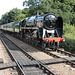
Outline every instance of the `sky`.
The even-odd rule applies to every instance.
[[[24,0],[1,0],[0,3],[0,20],[2,16],[2,15],[6,13],[7,12],[8,12],[14,8],[22,9],[26,7],[23,6],[23,1],[26,1]]]

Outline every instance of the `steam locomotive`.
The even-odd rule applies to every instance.
[[[55,49],[59,47],[61,47],[59,46],[63,44],[61,43],[65,41],[65,40],[63,36],[63,19],[61,17],[57,17],[55,14],[47,13],[43,15],[38,15],[30,17],[28,17],[19,21],[12,22],[7,24],[1,25],[1,27],[0,28],[4,30],[6,30],[10,32],[15,33],[15,32],[20,34],[18,35],[20,36],[28,41],[28,42],[33,44],[34,45],[39,46],[39,45],[44,49],[48,47],[49,48],[55,48]]]

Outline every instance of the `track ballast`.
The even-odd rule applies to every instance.
[[[67,66],[67,64],[71,66],[70,68],[67,67],[67,68],[64,69],[64,71],[66,70],[69,70],[70,68],[73,67],[72,70],[75,66],[74,62],[75,62],[75,55],[65,51],[62,50],[59,50],[59,49],[58,50],[50,50],[50,49],[47,49],[47,50],[42,50],[43,49],[37,48],[37,46],[35,46],[35,48],[33,48],[34,47],[34,45],[29,44],[25,39],[21,39],[21,37],[19,36],[21,41],[19,42],[19,40],[16,39],[17,39],[7,34],[5,36],[8,37],[9,39],[12,40],[14,43],[16,43],[16,45],[20,47],[20,49],[22,49],[24,53],[24,50],[26,50],[27,53],[24,54],[30,58],[31,58],[31,56],[34,57],[32,59],[37,60],[37,54],[38,54],[38,62],[43,64],[42,65],[45,65],[46,68],[47,68],[46,72],[50,73],[47,70],[49,70],[55,72],[54,74],[56,73],[57,75],[60,75],[64,73],[65,74],[64,72],[63,73],[60,73],[60,74],[55,71],[52,66],[54,65],[54,66],[57,66],[58,68],[57,70],[59,70],[60,69],[60,66]],[[40,51],[42,55],[44,52],[45,54],[49,55],[50,59],[45,58],[46,56],[43,57],[43,58],[40,58],[39,54],[38,53]],[[18,38],[17,34],[16,37]],[[62,68],[64,68],[64,67],[61,68],[62,71]],[[43,70],[44,68],[42,67]],[[70,74],[72,74],[71,72]],[[31,55],[31,56],[28,55]],[[14,35],[12,34],[14,36]],[[24,41],[22,42],[22,41]],[[24,43],[24,42],[26,42]],[[27,43],[25,44],[25,43]],[[64,59],[64,58],[66,58]],[[41,59],[39,60],[39,59]],[[68,63],[66,64],[66,63]],[[59,65],[61,65],[59,66]],[[59,71],[59,72],[61,72]],[[73,74],[74,74],[75,72]],[[30,45],[31,45],[31,46]],[[36,55],[35,54],[36,54]],[[42,56],[43,56],[43,55]],[[35,58],[36,58],[36,59]],[[44,59],[43,58],[44,58]],[[50,67],[50,68],[49,67]]]
[[[19,74],[24,75],[49,75],[47,74],[51,75],[49,74],[55,75],[55,73],[54,73],[49,69],[41,63],[31,56],[25,51],[21,49],[18,45],[15,44],[2,34],[1,37],[1,39],[3,43],[7,49],[9,54],[12,58],[10,58],[14,61],[12,62],[15,62],[17,66],[17,70],[19,71]]]

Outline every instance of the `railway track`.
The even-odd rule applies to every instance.
[[[1,37],[1,39],[8,52],[11,57],[12,60],[14,60],[12,61],[16,63],[16,67],[18,72],[19,72],[20,75],[57,75],[55,73],[51,71],[48,67],[44,65],[33,57],[29,54],[23,49],[16,44],[10,40],[5,36],[2,34]]]
[[[64,60],[66,64],[70,65],[75,68],[75,56],[72,54],[58,49],[53,51],[51,50],[52,51],[48,50],[44,51],[46,53],[51,56],[55,58],[59,58],[63,59],[63,62]]]
[[[35,49],[36,48],[43,51],[44,52],[49,55],[55,58],[59,58],[63,59],[63,61],[67,60],[66,61],[67,64],[73,66],[71,67],[75,67],[75,55],[69,52],[63,50],[57,49],[51,50],[53,49],[47,49],[43,50],[35,45]],[[22,40],[24,41],[23,38]],[[32,45],[34,46],[33,43]],[[29,42],[28,40],[27,42]],[[26,41],[26,40],[25,39],[25,41]],[[30,44],[31,44],[31,43],[30,42]]]
[[[75,54],[73,54],[69,52],[63,50],[57,49],[53,50],[49,49],[43,50],[35,45],[35,48],[36,48],[43,51],[44,52],[49,55],[55,58],[59,58],[63,59],[63,61],[67,60],[66,61],[67,64],[73,66],[71,67],[75,67]],[[32,44],[33,48],[34,46],[32,43],[29,44],[29,41],[24,39],[21,39],[21,37],[19,37],[22,41],[26,41],[24,42],[26,43],[30,45]],[[16,37],[17,37],[17,36],[16,35]]]
[[[43,51],[42,50],[38,48],[38,49],[36,49],[38,47],[32,48],[32,45],[30,46],[30,44],[28,45],[22,42],[17,40],[17,39],[14,38],[13,37],[6,34],[6,37],[8,37],[10,40],[12,40],[13,42],[16,42],[16,44],[18,44],[20,48],[21,47],[22,49],[26,49],[27,52],[34,57],[33,58],[35,57],[37,59],[39,60],[39,62],[41,62],[42,64],[48,67],[48,69],[51,68],[53,72],[54,71],[57,75],[66,75],[66,73],[64,73],[64,74],[60,71],[59,72],[61,72],[61,74],[60,73],[57,73],[59,69],[60,70],[60,67],[63,66],[61,69],[63,71],[65,72],[66,69],[68,71],[69,69],[73,69],[74,71],[72,71],[72,73],[69,73],[68,75],[74,75],[75,74],[75,68],[74,67],[75,67],[74,61],[75,62],[75,55],[68,52],[61,50],[58,49],[58,50],[50,50],[51,49],[43,50]],[[67,64],[72,66],[67,67]],[[39,49],[40,51],[38,51]],[[64,68],[63,70],[62,68]],[[22,40],[25,41],[22,39]],[[67,64],[64,63],[67,63]],[[58,66],[58,69],[57,69]],[[31,47],[29,48],[29,47]],[[46,54],[48,54],[46,55]],[[38,55],[40,55],[38,56]],[[64,67],[64,66],[66,66]],[[34,46],[33,46],[34,47]],[[56,67],[56,68],[55,67]],[[72,68],[73,67],[73,68]],[[73,74],[72,74],[73,73]]]

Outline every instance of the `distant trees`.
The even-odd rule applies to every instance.
[[[22,13],[22,11],[20,9],[14,8],[8,13],[8,19],[7,17],[9,23],[10,22],[15,21],[15,19],[18,15]]]
[[[16,20],[20,20],[25,17],[24,14],[22,14],[22,10],[16,8],[13,8],[11,11],[7,12],[4,15],[3,14],[0,22],[0,24],[5,24],[6,23],[12,22]],[[21,17],[21,16],[23,16]],[[21,19],[20,19],[21,18]]]
[[[0,23],[1,24],[7,23],[8,21],[7,20],[8,12],[7,12],[3,15],[2,16]]]

